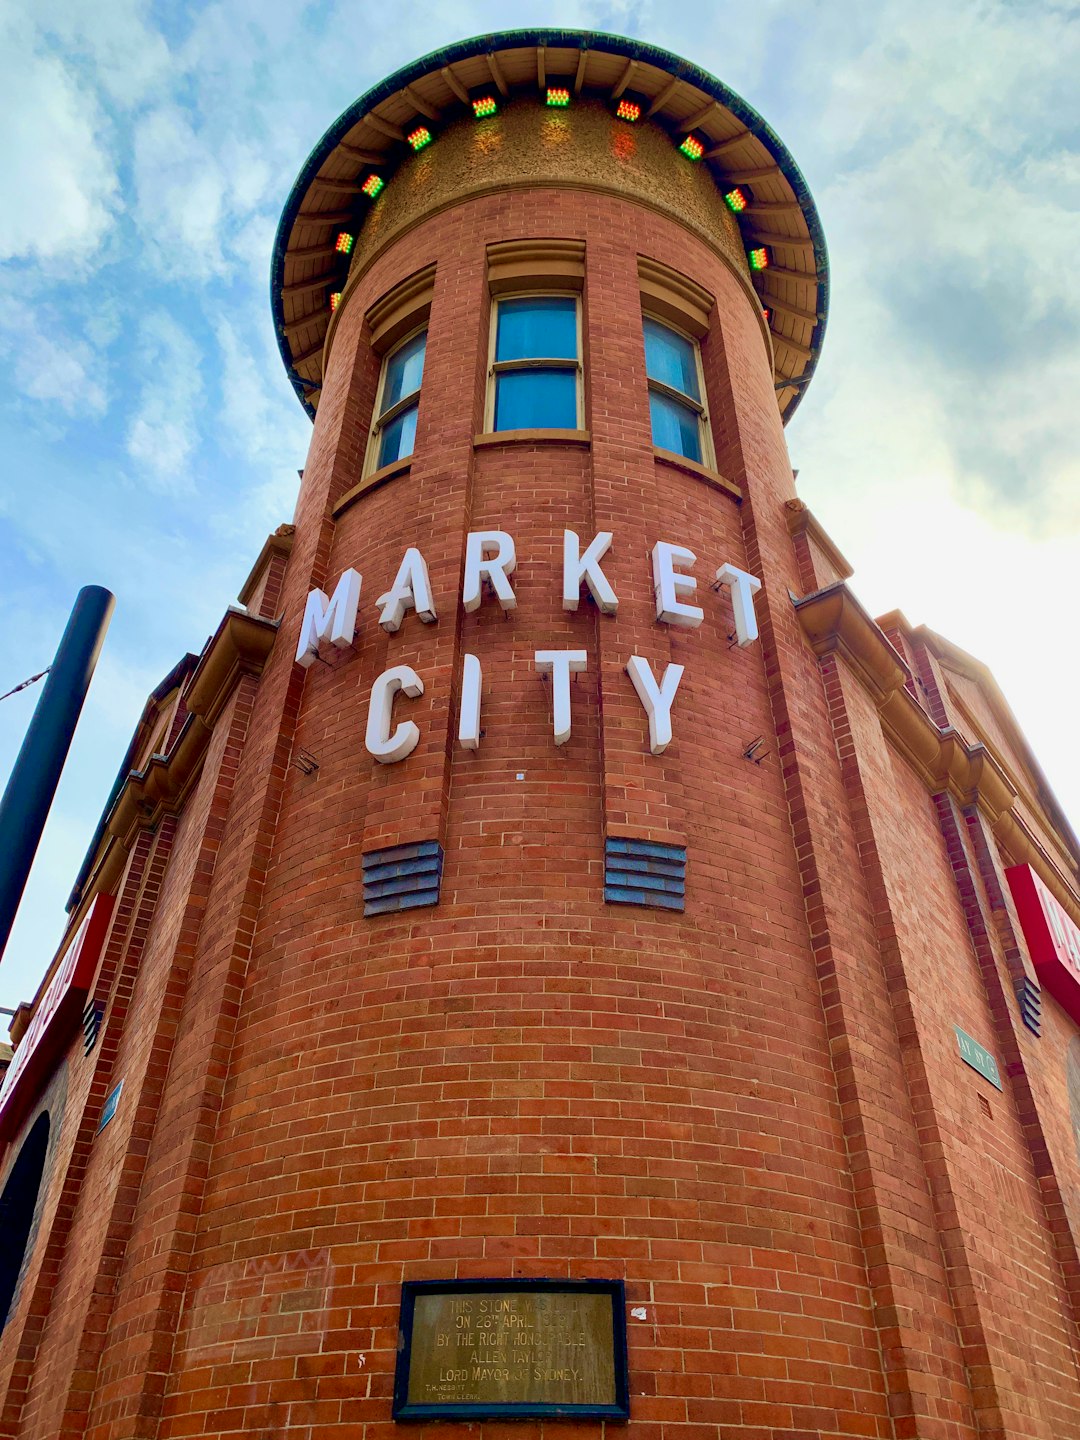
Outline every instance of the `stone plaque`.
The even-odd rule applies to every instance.
[[[393,1410],[394,1419],[571,1417],[625,1419],[629,1416],[624,1291],[622,1281],[474,1280],[404,1283]]]

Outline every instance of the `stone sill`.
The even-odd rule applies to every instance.
[[[474,435],[473,443],[474,448],[478,448],[508,444],[560,444],[579,445],[587,447],[591,444],[591,432],[587,430],[567,429],[520,429],[486,433]]]
[[[675,452],[654,446],[653,453],[656,460],[681,470],[691,475],[736,500],[741,501],[743,497],[741,489],[737,485],[716,472]]]
[[[334,519],[339,518],[342,513],[360,498],[400,475],[406,474],[411,470],[412,455],[399,459],[373,472],[345,493],[333,508],[331,513]]]

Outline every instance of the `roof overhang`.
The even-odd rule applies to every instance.
[[[547,76],[565,78],[574,93],[614,102],[625,92],[642,98],[644,123],[659,125],[671,134],[674,146],[689,129],[705,143],[703,163],[724,191],[749,186],[752,201],[737,217],[747,250],[767,247],[769,268],[751,272],[754,286],[769,317],[778,403],[785,421],[795,410],[816,367],[827,321],[829,285],[827,249],[816,207],[795,160],[769,126],[746,101],[706,71],[662,49],[622,37],[595,32],[545,29],[502,32],[458,42],[405,66],[364,94],[331,125],[306,161],[290,193],[276,234],[272,259],[271,298],[277,339],[290,381],[309,414],[314,416],[322,381],[323,347],[331,315],[329,295],[343,289],[350,261],[334,249],[338,231],[359,232],[368,200],[359,188],[373,170],[390,186],[398,164],[412,153],[404,129],[419,116],[442,126],[468,114],[470,93],[483,84],[495,87],[503,99],[538,91]]]

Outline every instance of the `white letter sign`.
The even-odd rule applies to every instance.
[[[411,547],[406,551],[401,565],[389,591],[379,597],[376,603],[380,608],[379,625],[385,632],[394,633],[399,629],[407,609],[415,609],[423,623],[432,623],[437,619],[426,562],[418,549]]]
[[[618,600],[599,563],[610,547],[613,537],[612,532],[602,532],[596,535],[583,555],[581,555],[579,537],[574,531],[566,529],[564,535],[563,596],[562,600],[564,611],[576,611],[579,605],[581,583],[585,582],[597,606],[603,613],[612,614],[617,612]]]
[[[466,653],[463,658],[463,671],[459,715],[458,739],[463,748],[474,750],[479,747],[482,682],[482,672],[478,656]]]
[[[316,660],[320,640],[327,638],[338,648],[345,648],[351,645],[355,634],[356,618],[361,586],[361,576],[351,567],[343,572],[331,599],[318,589],[313,589],[308,595],[295,658],[305,669]]]
[[[693,595],[697,585],[696,577],[674,571],[675,562],[693,566],[697,556],[690,549],[659,541],[652,549],[653,577],[657,619],[680,627],[693,628],[701,624],[705,614],[700,607],[683,603],[683,598]]]
[[[660,755],[672,741],[671,707],[685,668],[674,663],[666,666],[661,683],[657,685],[648,661],[638,656],[632,656],[627,663],[626,670],[648,717],[651,754]]]
[[[516,569],[516,552],[513,538],[504,532],[491,532],[469,532],[467,536],[463,588],[463,605],[467,612],[475,611],[481,605],[483,580],[488,579],[504,611],[516,609],[516,598],[508,578]]]
[[[716,581],[729,585],[732,597],[736,638],[739,647],[746,647],[759,637],[753,596],[761,587],[761,580],[729,564],[724,564],[716,572]]]
[[[571,733],[570,674],[584,672],[587,666],[587,652],[583,650],[554,651],[535,651],[534,661],[539,672],[550,674],[552,679],[553,724],[555,743],[560,746],[566,743]]]
[[[399,690],[412,699],[424,694],[423,682],[413,669],[405,664],[387,670],[377,678],[372,688],[369,705],[365,742],[369,754],[382,763],[394,763],[405,759],[415,748],[421,735],[417,726],[411,719],[400,723],[391,732],[393,700]]]

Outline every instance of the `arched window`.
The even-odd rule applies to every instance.
[[[47,1110],[38,1117],[25,1140],[10,1172],[0,1198],[0,1236],[4,1237],[0,1250],[0,1328],[7,1321],[31,1233],[43,1175],[50,1132],[49,1116]]]

